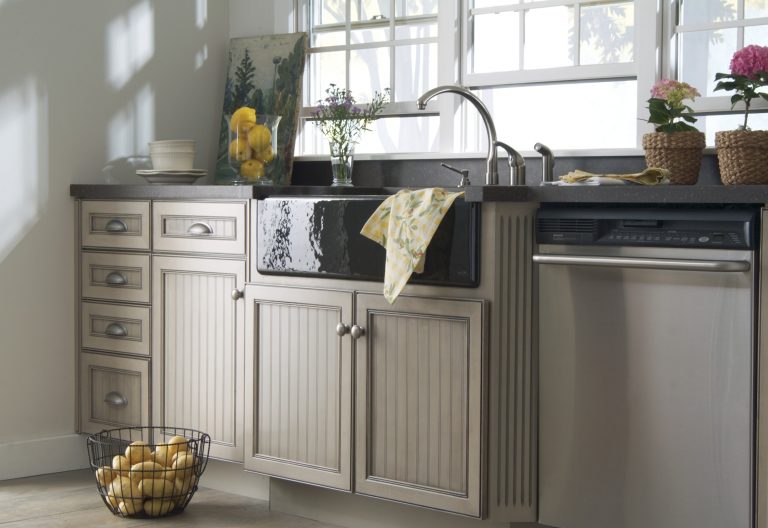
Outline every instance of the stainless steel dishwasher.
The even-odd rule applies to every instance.
[[[559,528],[749,528],[754,526],[754,467],[756,236],[758,217],[754,209],[575,207],[541,208],[536,222],[539,305],[539,476],[539,523]]]

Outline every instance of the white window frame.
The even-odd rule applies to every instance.
[[[664,25],[663,42],[669,47],[663,58],[663,66],[664,78],[678,79],[677,62],[679,49],[678,42],[678,35],[688,32],[737,28],[737,50],[744,46],[744,28],[749,26],[768,25],[768,17],[744,19],[744,0],[737,0],[737,15],[735,20],[719,22],[677,25],[680,0],[664,0]],[[739,105],[735,110],[731,110],[730,98],[733,93],[725,93],[721,96],[703,96],[696,99],[694,107],[696,115],[726,115],[743,113],[743,105]],[[752,100],[750,104],[750,112],[768,110],[768,101],[758,98]],[[710,82],[715,83],[714,77]]]
[[[637,115],[635,148],[611,149],[556,150],[557,156],[621,156],[642,154],[641,140],[644,133],[653,131],[653,127],[645,121],[647,114],[647,102],[653,84],[661,78],[676,78],[677,30],[690,31],[734,26],[733,22],[679,26],[675,25],[678,0],[635,0],[634,59],[632,63],[624,63],[476,74],[468,73],[466,64],[469,14],[469,0],[439,0],[438,19],[438,84],[461,84],[474,89],[505,85],[636,78],[637,86],[636,116]],[[456,158],[485,156],[485,152],[465,152],[467,113],[476,111],[465,104],[461,112],[460,97],[441,96],[430,101],[425,111],[417,111],[415,102],[403,101],[388,105],[382,115],[386,117],[421,116],[440,116],[439,153],[357,154],[358,159],[438,159],[448,154]],[[303,8],[310,0],[293,0],[289,2],[278,2],[275,6],[275,32],[304,30]],[[731,110],[730,95],[697,98],[695,108],[697,115],[739,114],[741,109]],[[538,0],[521,6],[535,6],[562,5],[564,0]],[[751,110],[768,111],[768,102],[758,99],[753,101]],[[742,26],[766,24],[768,18],[740,20]],[[311,115],[312,107],[304,107],[299,117],[305,119]],[[326,156],[300,155],[299,159],[324,159]],[[524,156],[536,156],[536,152],[519,149]],[[573,4],[587,4],[589,0],[566,0]],[[496,12],[497,8],[482,8],[475,12]],[[739,43],[743,42],[743,28],[739,33]],[[552,100],[553,105],[564,104]],[[515,5],[508,10],[520,8]],[[310,78],[305,75],[305,84]],[[602,109],[607,114],[611,109]]]

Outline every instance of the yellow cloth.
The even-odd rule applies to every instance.
[[[617,180],[627,181],[644,185],[654,185],[668,183],[670,171],[662,168],[648,168],[639,173],[629,174],[594,174],[579,170],[572,171],[565,175],[560,177],[561,180],[570,183],[575,183],[584,181],[594,177],[599,177]]]
[[[391,305],[395,301],[413,272],[423,272],[426,249],[443,218],[456,198],[464,194],[463,192],[447,192],[442,189],[433,188],[420,190],[402,190],[386,199],[377,209],[362,228],[361,234],[385,247],[386,251],[386,260],[383,295]]]

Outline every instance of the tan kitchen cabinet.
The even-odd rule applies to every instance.
[[[232,260],[169,256],[153,256],[153,263],[153,402],[154,425],[190,428],[208,433],[211,437],[210,456],[233,461],[242,461],[243,327],[242,303],[232,299],[232,291],[244,287],[246,267],[245,260]]]
[[[114,426],[161,425],[198,429],[211,435],[211,457],[235,461],[243,460],[243,363],[244,335],[243,306],[231,293],[242,289],[246,280],[248,247],[247,236],[249,202],[245,200],[80,200],[79,329],[79,431],[88,432]]]
[[[483,301],[402,297],[391,307],[381,295],[319,289],[253,285],[246,287],[246,386],[252,389],[246,399],[246,468],[275,476],[468,515],[481,517],[481,424],[483,409],[481,389],[483,318]],[[352,444],[355,452],[355,476],[351,475]]]

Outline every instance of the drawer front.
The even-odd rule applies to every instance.
[[[132,255],[126,254],[82,252],[81,256],[82,260],[82,297],[87,298],[133,302],[150,303],[150,255]]]
[[[82,302],[81,331],[81,342],[83,347],[111,351],[149,356],[151,339],[150,332],[150,307],[116,305]]]
[[[213,203],[209,202],[156,202],[153,208],[153,243],[155,251],[194,253],[206,253],[246,255],[246,240],[245,233],[248,202]]]
[[[150,205],[148,201],[139,202],[127,201],[99,201],[83,200],[81,207],[81,241],[83,247],[98,247],[143,250],[150,250],[150,230],[149,226],[150,212]]]
[[[114,427],[149,425],[149,363],[145,360],[110,356],[85,352],[80,353],[80,432],[91,433]]]

